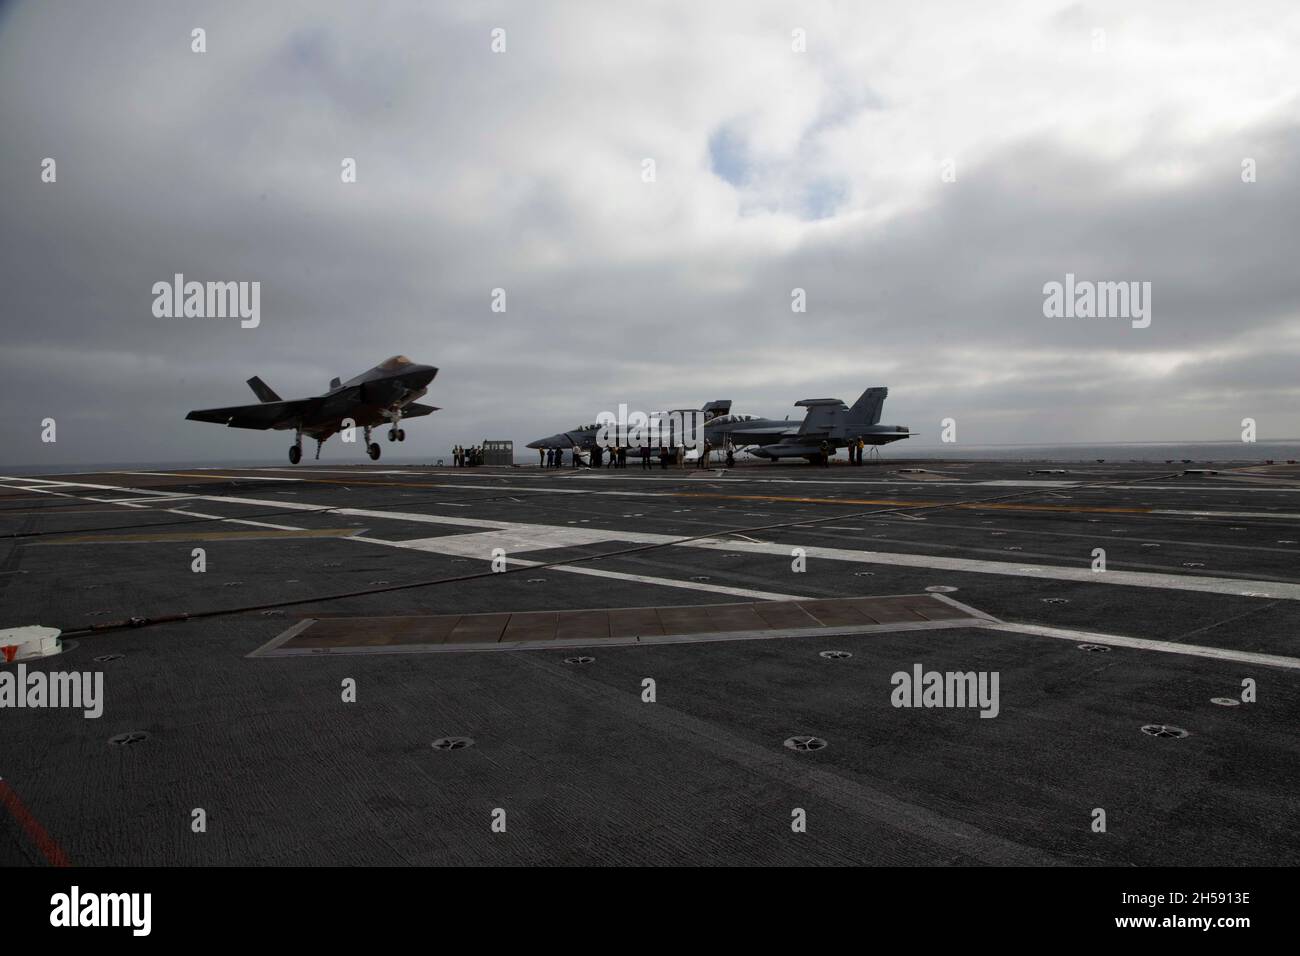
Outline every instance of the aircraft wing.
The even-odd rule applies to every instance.
[[[222,408],[195,410],[188,412],[187,419],[222,424],[232,427],[262,430],[291,427],[300,421],[314,399],[301,399]]]
[[[796,430],[793,426],[782,425],[756,428],[740,428],[726,433],[736,442],[752,439],[759,439],[769,437],[778,437],[788,434],[794,434]]]

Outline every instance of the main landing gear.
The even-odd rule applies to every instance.
[[[381,455],[381,447],[378,443],[371,441],[371,433],[372,429],[369,425],[364,428],[364,437],[369,457],[373,460],[378,461]]]
[[[295,442],[289,449],[289,459],[292,464],[296,465],[301,461],[302,455],[302,436],[301,431],[296,431]]]

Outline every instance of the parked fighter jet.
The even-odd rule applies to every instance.
[[[600,424],[588,424],[527,443],[529,449],[564,449],[577,448],[582,451],[589,451],[596,446]],[[716,400],[705,404],[699,411],[703,413],[705,424],[729,412],[731,400]],[[663,424],[663,441],[669,441],[668,424]],[[651,414],[651,420],[661,417],[667,417],[671,412]],[[696,414],[698,410],[692,409],[676,411]],[[639,455],[639,450],[634,448],[631,453]],[[659,434],[657,427],[654,434]]]
[[[712,420],[704,427],[710,448],[723,449],[730,445],[736,449],[747,448],[755,455],[775,461],[783,457],[803,457],[814,463],[860,439],[869,445],[879,445],[907,438],[912,434],[907,427],[878,424],[888,389],[884,387],[867,388],[851,408],[838,399],[806,399],[795,403],[796,407],[806,407],[808,411],[801,423],[736,415],[723,416]]]
[[[317,397],[284,401],[257,376],[247,381],[259,400],[259,404],[190,411],[186,419],[224,424],[230,427],[257,429],[295,430],[296,439],[289,451],[289,460],[296,465],[302,458],[302,435],[307,434],[317,440],[316,459],[325,440],[350,425],[363,427],[367,452],[372,460],[379,460],[381,447],[370,440],[372,428],[385,422],[389,424],[388,441],[405,441],[405,431],[399,426],[403,419],[427,415],[439,409],[413,401],[425,394],[438,369],[412,362],[408,357],[398,355],[342,384],[338,378],[332,380],[329,391]]]

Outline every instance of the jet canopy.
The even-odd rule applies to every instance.
[[[378,368],[387,371],[395,371],[407,366],[414,364],[409,358],[403,355],[396,355],[386,360],[379,365]]]

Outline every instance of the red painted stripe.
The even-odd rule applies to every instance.
[[[70,861],[62,849],[30,812],[18,797],[8,783],[0,778],[0,801],[37,847],[50,865],[61,867],[71,866]]]

